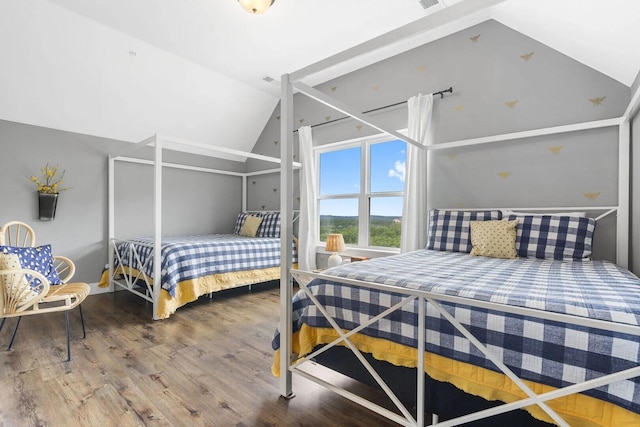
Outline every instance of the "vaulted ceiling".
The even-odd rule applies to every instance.
[[[234,0],[3,0],[0,4],[0,51],[3,57],[0,73],[0,119],[134,142],[156,133],[165,134],[242,150],[251,150],[278,101],[280,75],[301,69],[357,45],[392,32],[394,43],[380,50],[309,76],[304,82],[313,85],[491,18],[539,41],[631,87],[640,72],[640,2],[636,0],[445,0],[425,10],[417,0],[279,0],[263,15],[251,16]],[[412,24],[425,25],[418,35],[406,35],[403,29]]]

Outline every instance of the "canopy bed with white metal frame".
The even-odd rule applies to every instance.
[[[109,155],[109,260],[108,269],[103,275],[101,286],[126,289],[152,303],[154,320],[168,317],[179,307],[205,294],[234,287],[254,284],[278,279],[280,275],[280,212],[247,211],[247,187],[248,177],[281,172],[278,168],[243,173],[167,162],[163,161],[163,150],[168,149],[178,150],[183,149],[231,158],[249,158],[279,164],[281,159],[172,137],[155,135],[136,144],[118,155]],[[162,237],[162,168],[172,168],[237,177],[242,180],[242,205],[233,234]],[[115,214],[115,162],[123,162],[153,166],[153,179],[154,229],[153,236],[121,239],[117,237]],[[153,146],[153,160],[131,157],[127,155],[150,145]],[[259,218],[258,224],[249,237],[241,231],[248,217]],[[162,260],[154,264],[153,259]]]
[[[437,283],[421,288],[408,279],[394,277],[393,263],[404,258],[434,257],[455,266],[463,257],[454,253],[455,263],[427,249],[400,255],[396,258],[367,261],[368,265],[340,266],[325,272],[293,271],[290,257],[292,218],[289,212],[293,202],[292,156],[293,136],[293,89],[382,132],[422,148],[421,144],[393,130],[386,129],[368,117],[300,81],[313,73],[386,46],[391,41],[383,36],[281,78],[281,156],[282,160],[281,189],[282,224],[281,317],[275,342],[277,360],[273,370],[280,375],[280,395],[286,398],[293,397],[292,376],[299,375],[402,425],[423,426],[430,422],[445,426],[457,425],[527,407],[536,418],[564,426],[571,424],[547,402],[581,393],[597,393],[626,387],[621,418],[631,422],[640,422],[640,389],[637,378],[640,374],[640,300],[634,300],[619,313],[606,315],[581,312],[580,303],[567,303],[563,309],[509,302],[509,294],[501,299],[494,296],[474,297],[467,287],[448,292],[446,287],[438,288]],[[502,350],[477,338],[478,327],[469,321],[479,313],[498,315],[524,322],[559,325],[568,328],[567,337],[601,335],[620,344],[609,348],[614,353],[622,348],[627,349],[624,364],[602,359],[607,368],[600,370],[599,375],[579,381],[559,379],[551,385],[520,378],[502,359]],[[616,216],[616,264],[598,261],[575,261],[524,259],[522,264],[550,270],[574,271],[566,276],[566,285],[589,283],[591,275],[604,277],[605,293],[626,289],[637,294],[640,289],[640,279],[626,270],[629,261],[630,143],[630,120],[640,107],[640,90],[636,90],[623,117],[438,144],[426,147],[427,152],[585,130],[618,126],[618,196],[616,205],[593,208],[575,207],[544,207],[544,211],[601,210]],[[520,397],[505,404],[439,422],[438,414],[432,414],[430,421],[425,404],[425,383],[432,375],[441,382],[446,375],[434,374],[432,359],[440,356],[433,353],[431,338],[434,332],[429,325],[434,315],[461,337],[490,363],[502,382],[510,382]],[[360,333],[374,324],[394,317],[406,305],[413,307],[409,311],[413,317],[413,344],[408,346],[413,358],[405,365],[415,367],[415,411],[409,410],[372,366],[368,353],[374,353],[374,359],[385,360]],[[396,410],[390,410],[329,382],[317,374],[304,369],[304,364],[328,349],[338,346],[347,347],[393,403]],[[308,329],[307,337],[325,334],[323,338],[308,342],[300,354],[301,344],[293,341],[293,323],[300,324],[302,298],[314,309],[315,317],[324,327],[317,329],[304,322],[301,327]],[[366,299],[350,298],[348,320],[335,314],[343,309],[335,300],[344,295],[367,294]],[[377,305],[377,311],[365,313],[350,308],[360,305],[370,305],[375,297],[386,301]],[[310,286],[332,289],[331,293],[319,295]],[[618,406],[605,404],[613,421]],[[300,284],[301,291],[293,298],[293,278]],[[600,357],[590,348],[582,355],[586,358]],[[511,283],[509,278],[498,278],[496,283]],[[390,275],[376,274],[378,268],[388,271]],[[405,328],[407,324],[392,324],[391,328]],[[546,363],[544,356],[536,361]],[[457,318],[458,309],[464,318]],[[578,279],[569,279],[573,273]]]

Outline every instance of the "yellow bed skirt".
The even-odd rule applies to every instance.
[[[232,288],[274,280],[280,279],[280,267],[273,267],[264,269],[248,270],[210,275],[194,279],[179,282],[176,288],[175,297],[171,296],[168,291],[161,289],[160,296],[157,306],[157,311],[156,315],[160,319],[168,318],[172,314],[180,307],[190,302],[194,301],[199,297],[206,294]],[[109,287],[109,282],[108,277],[109,271],[105,270],[102,275],[99,285],[101,287]],[[127,273],[137,275],[138,271],[132,268],[127,268]]]
[[[522,390],[505,375],[490,370],[425,352],[425,371],[431,378],[452,384],[465,392],[490,400],[497,400],[510,403],[527,397]],[[610,403],[583,394],[576,394],[546,402],[546,403],[568,422],[571,426],[584,427],[605,427],[640,426],[640,415]],[[371,354],[374,358],[400,366],[413,368],[417,367],[417,349],[382,339],[369,337],[361,334],[356,334],[350,339],[359,350]],[[301,330],[292,335],[292,353],[303,356],[310,353],[315,346],[330,343],[339,337],[334,329],[311,327],[303,323]],[[537,405],[524,408],[534,417],[547,422],[554,423]],[[523,381],[537,394],[555,390],[555,388],[529,381]],[[275,376],[279,376],[279,349],[275,353],[272,371]]]

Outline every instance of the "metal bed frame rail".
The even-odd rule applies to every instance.
[[[150,257],[143,263],[135,245],[129,245],[129,259],[134,261],[133,265],[126,269],[122,268],[116,269],[112,267],[109,272],[109,283],[127,290],[137,295],[154,304],[154,313],[155,309],[153,286],[153,281],[145,272],[152,258]],[[113,255],[119,266],[124,266],[123,260],[123,256],[117,249],[118,243],[126,243],[125,240],[114,239],[110,239],[110,251]],[[152,249],[153,245],[137,242],[137,246],[147,247]],[[137,289],[144,288],[144,293]]]
[[[460,304],[475,307],[598,329],[640,336],[640,326],[618,323],[489,302],[410,289],[292,269],[290,273],[305,293],[336,331],[339,338],[295,362],[288,370],[373,411],[401,425],[409,427],[421,427],[425,425],[424,391],[425,381],[425,348],[426,328],[425,324],[426,304],[430,304],[498,368],[504,374],[516,384],[528,397],[515,402],[505,404],[438,423],[437,415],[432,417],[431,424],[443,427],[456,426],[536,404],[560,426],[569,427],[568,423],[556,412],[546,404],[547,401],[581,392],[612,383],[640,376],[640,366],[638,366],[540,394],[534,392],[464,326],[441,305],[442,302]],[[416,398],[417,408],[416,417],[413,416],[351,341],[350,337],[367,327],[415,300],[418,300],[418,329],[417,392]],[[403,300],[348,332],[344,332],[308,288],[307,284],[314,278],[320,278],[350,285],[405,295]],[[371,401],[325,381],[301,368],[307,362],[339,343],[343,343],[350,349],[395,405],[400,414],[389,410]]]

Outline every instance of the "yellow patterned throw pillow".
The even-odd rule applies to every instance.
[[[249,237],[256,237],[256,234],[262,222],[263,218],[261,217],[254,216],[249,215],[246,218],[240,230],[239,235]]]
[[[470,230],[472,249],[469,255],[498,258],[513,259],[517,257],[515,245],[516,237],[516,227],[519,220],[506,221],[508,220],[495,220],[491,221],[470,221]]]

